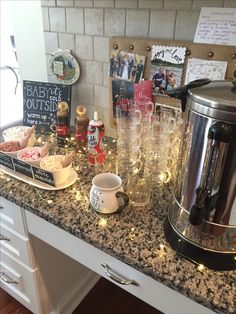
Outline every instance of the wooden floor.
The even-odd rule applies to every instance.
[[[100,279],[98,282],[86,297],[80,304],[72,314],[132,314],[130,313],[139,314],[162,314],[158,311],[115,285],[104,279]],[[4,290],[0,289],[0,314],[31,314],[31,312],[22,305],[8,294]],[[43,314],[49,314],[48,312]]]

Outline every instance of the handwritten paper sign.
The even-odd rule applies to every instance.
[[[185,59],[185,56],[186,48],[182,47],[178,47],[162,46],[158,46],[153,45],[152,48],[152,56],[151,61],[160,60],[163,62],[168,62],[171,64],[183,64]]]
[[[191,59],[188,59],[187,67],[186,71],[185,84],[187,84],[191,81],[198,79],[209,78],[207,79],[214,80],[224,80],[225,78],[226,71],[227,67],[227,61],[205,60],[194,58]]]
[[[63,101],[67,102],[69,106],[69,116],[70,118],[71,104],[71,86],[58,84],[45,83],[41,82],[29,81],[23,81],[23,96],[24,100],[23,107],[23,125],[28,126],[36,125],[36,131],[55,132],[55,122],[58,102]]]
[[[232,45],[232,46],[236,45],[236,8],[222,8],[206,7],[202,7],[195,35],[194,42],[201,43],[207,43],[225,45]]]

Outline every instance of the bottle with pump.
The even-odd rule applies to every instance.
[[[103,148],[103,142],[104,134],[105,130],[103,122],[99,119],[97,110],[94,113],[94,119],[89,122],[88,131],[87,130],[88,148],[88,162],[90,165],[94,165],[97,163],[102,164],[105,162],[106,156],[105,152]]]
[[[67,102],[63,101],[62,101],[58,103],[58,106],[56,116],[56,126],[57,142],[59,146],[64,146],[68,144],[68,137],[70,132],[69,113],[69,106]]]
[[[89,121],[89,120],[86,114],[86,109],[84,106],[80,105],[79,104],[76,108],[76,112],[77,116],[75,120],[75,137],[78,144],[82,151],[85,152],[85,149],[87,145],[87,132]]]

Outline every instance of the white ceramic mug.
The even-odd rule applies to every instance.
[[[108,214],[116,212],[121,210],[127,206],[129,202],[129,199],[127,195],[124,191],[122,186],[122,182],[121,178],[117,175],[112,173],[102,173],[95,176],[92,181],[92,186],[90,192],[90,202],[92,206],[96,211],[101,213]]]

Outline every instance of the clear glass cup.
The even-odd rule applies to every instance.
[[[135,107],[136,109],[141,111],[144,114],[150,115],[152,114],[154,109],[154,105],[150,98],[144,95],[140,95],[137,97],[135,97],[134,101]]]
[[[116,106],[116,124],[118,129],[121,128],[121,129],[135,126],[136,124],[140,123],[141,119],[141,111],[137,109],[133,101],[129,101],[129,103],[124,107]]]
[[[135,164],[136,163],[141,161],[142,154],[140,149],[138,148],[134,150],[134,149],[131,148],[127,150],[125,149],[120,149],[117,153],[117,158],[121,161],[123,161],[123,164],[129,167]]]
[[[127,150],[133,149],[135,150],[140,148],[141,144],[141,137],[137,137],[127,134],[126,137],[119,137],[117,141],[117,146],[118,150],[126,149]]]
[[[140,207],[145,206],[149,203],[151,199],[152,183],[152,169],[149,167],[144,165],[144,166],[139,169],[130,169],[128,176],[127,189],[127,193],[129,197],[130,203],[131,204],[136,207]]]
[[[121,159],[117,159],[117,169],[116,173],[122,178],[124,190],[126,193],[128,188],[127,188],[129,177],[129,173],[132,172],[137,172],[142,168],[143,164],[141,161],[136,161],[131,167],[130,164],[125,160]]]
[[[174,182],[176,176],[177,168],[177,163],[180,139],[182,119],[180,110],[178,108],[174,108],[160,105],[157,110],[156,114],[153,115],[152,120],[151,134],[149,142],[149,146],[147,149],[147,163],[153,170],[153,179],[152,183],[154,187],[155,186]]]

